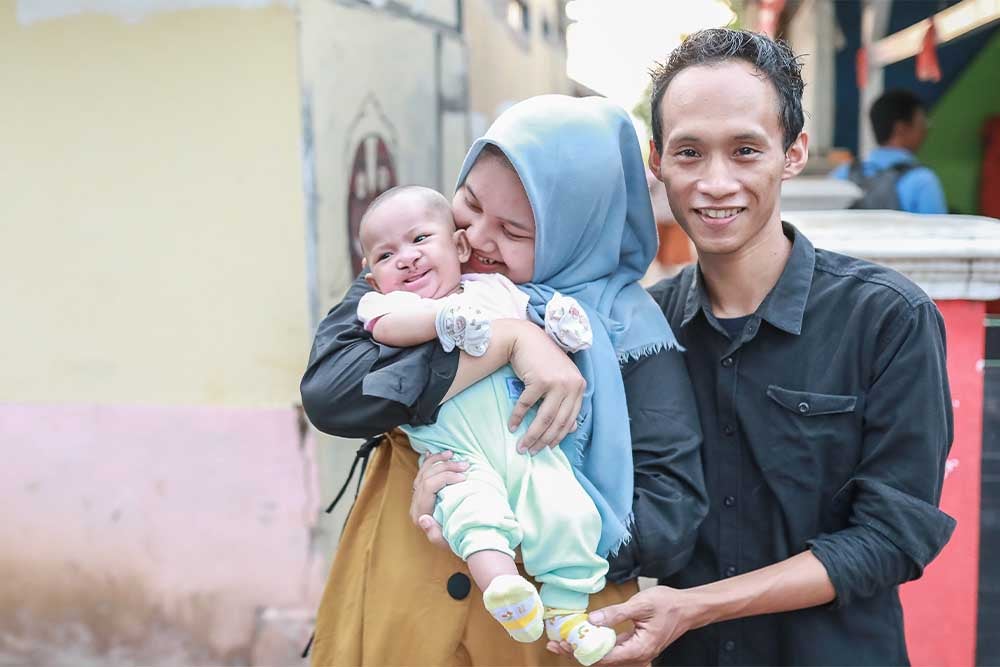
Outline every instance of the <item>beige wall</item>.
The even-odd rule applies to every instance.
[[[469,102],[471,112],[476,116],[475,123],[484,126],[473,129],[480,132],[509,104],[534,95],[549,93],[571,94],[573,86],[566,73],[566,50],[558,35],[559,17],[557,11],[559,3],[555,0],[527,0],[530,17],[530,35],[519,34],[508,26],[506,19],[507,0],[467,0],[464,5],[464,26],[469,62]],[[551,30],[549,37],[544,36],[542,30],[542,16],[548,17]]]
[[[0,108],[0,264],[3,268],[0,297],[5,322],[0,339],[0,401],[67,401],[266,405],[287,405],[296,400],[310,336],[307,310],[296,19],[292,8],[188,10],[160,13],[130,23],[111,16],[84,15],[20,24],[10,1],[0,3],[0,75],[4,101]]]

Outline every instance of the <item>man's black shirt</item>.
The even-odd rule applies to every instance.
[[[689,588],[764,567],[809,549],[826,568],[838,596],[829,606],[720,623],[687,633],[665,651],[659,661],[666,665],[896,665],[908,663],[897,585],[918,576],[946,543],[956,522],[938,509],[945,462],[952,438],[952,412],[945,365],[944,324],[930,297],[900,274],[872,263],[817,249],[790,224],[783,230],[794,244],[781,278],[757,310],[732,338],[713,315],[697,265],[651,288],[682,345],[698,403],[704,437],[703,458],[711,509],[701,527],[691,564],[662,583],[679,588]]]

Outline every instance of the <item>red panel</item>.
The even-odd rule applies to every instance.
[[[955,437],[948,464],[941,504],[943,510],[958,520],[958,525],[951,540],[939,556],[925,571],[923,578],[901,588],[903,602],[908,649],[913,666],[947,666],[962,667],[975,665],[980,514],[980,473],[982,450],[983,369],[985,343],[985,304],[981,302],[959,301],[942,301],[937,304],[945,319],[947,334],[947,365],[955,416]]]

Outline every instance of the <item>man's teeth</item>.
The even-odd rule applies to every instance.
[[[721,219],[735,216],[743,209],[737,208],[732,209],[702,209],[703,215],[710,218]]]

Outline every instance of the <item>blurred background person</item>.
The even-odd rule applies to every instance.
[[[832,172],[832,177],[854,181],[865,194],[851,208],[900,210],[914,213],[943,214],[948,212],[943,190],[937,175],[929,168],[919,163],[915,155],[927,136],[929,125],[926,109],[919,97],[907,90],[895,89],[886,92],[876,99],[869,110],[869,117],[878,146],[867,154],[863,160],[842,165]]]

